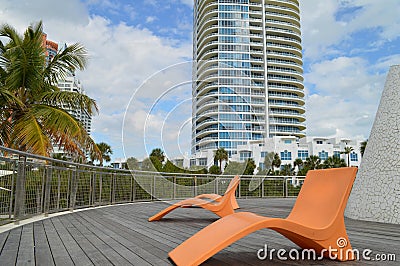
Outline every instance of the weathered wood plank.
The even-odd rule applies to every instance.
[[[66,231],[61,228],[59,223],[57,219],[53,217],[53,219],[44,220],[43,224],[49,244],[55,265],[74,265],[73,259],[77,261],[80,260],[84,263],[91,263],[84,257],[86,256],[81,256],[74,251],[77,245],[73,246],[72,244],[68,245],[69,241],[73,242],[70,235]],[[80,250],[79,246],[77,250]]]
[[[56,265],[74,265],[73,261],[68,251],[65,247],[58,233],[55,228],[53,223],[51,219],[46,220],[42,221],[43,229],[46,236],[41,236],[37,241],[41,243],[47,239],[48,245],[50,249],[51,253],[50,253],[52,257],[46,257],[46,253],[48,256],[47,247],[44,243],[43,245],[45,247],[40,250],[42,251],[38,253],[39,247],[35,249],[37,261],[48,261],[53,260]],[[34,227],[35,231],[37,229],[39,233],[34,236],[38,236],[41,232],[40,225]]]
[[[1,251],[0,258],[0,262],[4,265],[15,265],[17,258],[21,235],[22,231],[22,227],[19,227],[15,229],[10,231],[7,239]]]
[[[24,226],[23,226],[20,240],[20,244],[18,252],[17,260],[16,265],[32,265],[35,263],[34,248],[33,222],[32,223]]]
[[[99,234],[97,234],[93,231],[91,230],[79,220],[77,219],[77,215],[70,215],[66,217],[71,224],[74,225],[77,230],[81,234],[86,237],[89,242],[114,265],[132,265],[128,260],[123,257],[117,252],[106,242],[101,239],[102,238],[97,236],[100,234],[104,235],[104,232],[98,232]]]
[[[43,224],[42,222],[35,222],[33,227],[35,246],[35,264],[38,265],[50,265],[48,266],[54,265],[54,263],[50,247]]]
[[[62,218],[64,219],[60,219],[60,221],[63,225],[70,235],[74,240],[81,250],[88,258],[94,265],[108,265],[112,263],[89,241],[88,240],[85,235],[81,234],[77,228],[70,222],[68,216],[65,217]]]

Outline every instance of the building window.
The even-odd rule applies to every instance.
[[[244,161],[252,157],[252,152],[248,151],[241,151],[240,154],[240,160],[243,161]]]
[[[317,143],[315,144],[321,145],[319,144],[323,144],[323,141],[319,140],[315,142]]]
[[[307,160],[305,159],[309,157],[309,153],[308,150],[298,150],[298,158],[299,158],[303,160]]]
[[[292,140],[285,140],[284,143],[287,144],[292,144]]]
[[[354,153],[356,152],[351,152],[353,153],[350,153],[350,161],[355,162],[359,161],[358,160],[358,154]]]
[[[259,166],[260,170],[264,170],[265,168],[265,164],[263,163],[259,163]]]
[[[199,158],[198,160],[199,164],[197,165],[202,166],[206,166],[207,164],[207,158]]]
[[[281,160],[292,160],[291,152],[289,152],[286,150],[283,152],[281,152]]]
[[[322,160],[326,160],[328,157],[328,152],[325,152],[323,149],[322,151],[318,153],[319,158]]]
[[[196,159],[190,159],[190,166],[195,166],[196,164]]]
[[[261,152],[261,157],[264,158],[265,158],[268,152]]]
[[[333,157],[340,158],[340,151],[335,151],[334,150]]]

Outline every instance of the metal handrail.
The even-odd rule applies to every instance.
[[[229,175],[221,175],[182,173],[164,173],[134,170],[116,169],[89,165],[55,159],[16,150],[0,146],[0,193],[0,224],[12,222],[18,223],[23,219],[39,215],[47,215],[51,213],[90,207],[140,201],[171,200],[192,197],[198,194],[211,193],[223,194],[233,176]],[[237,192],[237,198],[266,197],[283,197],[296,196],[298,191],[294,186],[290,185],[291,180],[299,177],[271,176],[248,176],[242,175],[240,183],[240,187]],[[253,182],[259,185],[253,190],[249,190],[249,186]]]

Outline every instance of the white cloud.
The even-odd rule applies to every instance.
[[[345,47],[343,41],[350,40],[353,34],[368,29],[375,30],[380,38],[376,40],[374,39],[365,44],[360,44],[360,46],[377,48],[389,41],[399,38],[400,18],[400,2],[397,0],[387,0],[383,5],[381,1],[371,0],[326,0],[322,1],[318,0],[309,0],[305,1],[300,1],[301,6],[303,42],[304,54],[306,59],[313,60],[331,55],[338,55],[343,54],[348,47]],[[345,21],[341,21],[337,19],[337,13],[350,8],[359,8],[359,10],[350,14],[350,18]]]
[[[194,0],[180,0],[180,2],[187,5],[191,7],[193,7],[194,3]]]
[[[146,23],[151,23],[155,21],[156,19],[156,17],[152,16],[148,16],[146,19]]]
[[[114,157],[122,157],[121,151],[122,133],[122,123],[125,109],[131,96],[144,80],[161,69],[180,62],[191,56],[191,43],[180,43],[176,41],[159,37],[147,29],[133,27],[122,23],[115,25],[107,18],[89,15],[84,5],[78,1],[63,1],[55,5],[61,12],[48,12],[48,6],[54,6],[51,1],[40,0],[36,9],[31,9],[25,1],[20,1],[21,5],[17,4],[18,1],[8,1],[0,0],[2,8],[0,22],[6,22],[14,26],[21,32],[33,21],[43,20],[45,30],[50,40],[69,43],[80,42],[88,49],[90,56],[88,68],[83,72],[77,73],[88,95],[96,100],[100,108],[100,115],[93,118],[93,135],[99,137],[98,141],[107,141],[117,152]],[[147,105],[134,105],[135,113],[133,126],[137,129],[143,129],[143,120]],[[148,89],[145,97],[153,99],[166,87],[155,86]],[[163,119],[161,113],[151,117],[150,125],[158,129]],[[140,157],[144,155],[144,151],[132,148],[127,155]],[[134,135],[128,137],[128,143],[137,143],[137,139],[141,137],[138,130]],[[168,77],[172,81],[180,75],[183,80],[185,75],[176,71]],[[111,2],[102,1],[103,5]],[[161,80],[154,85],[160,84]]]
[[[314,136],[325,136],[348,137],[362,136],[367,139],[376,113],[377,108],[384,84],[385,74],[381,74],[373,71],[377,68],[368,66],[364,59],[358,58],[339,57],[312,65],[310,72],[305,76],[309,85],[316,86],[310,92],[306,100],[307,106],[307,123],[308,129],[307,134]]]

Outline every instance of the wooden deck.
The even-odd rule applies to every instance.
[[[159,265],[171,265],[167,253],[196,232],[218,219],[213,213],[197,208],[175,210],[159,222],[147,222],[147,218],[165,207],[166,203],[156,202],[154,203],[139,203],[107,207],[72,213],[39,221],[16,228],[0,234],[0,265]],[[271,261],[259,261],[256,252],[267,244],[269,248],[289,250],[297,246],[274,231],[265,229],[252,234],[238,241],[206,261],[204,265],[346,265],[399,265],[395,262],[355,261],[341,263],[325,259],[321,261],[295,260],[279,261],[276,257]],[[390,254],[396,254],[397,261],[400,261],[400,225],[393,225],[358,221],[346,219],[347,230],[353,247],[362,250],[367,248],[372,250],[371,258],[379,253]],[[238,201],[241,207],[240,211],[250,211],[273,217],[286,217],[294,204],[294,199],[249,199]]]

